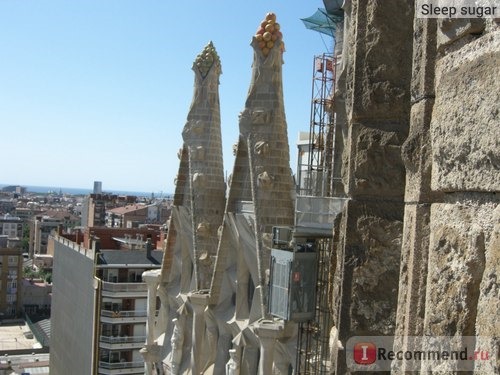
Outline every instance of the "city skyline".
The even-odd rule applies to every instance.
[[[182,145],[181,132],[191,103],[194,77],[191,67],[196,56],[211,39],[221,59],[220,97],[224,163],[226,174],[231,173],[233,165],[232,147],[238,137],[238,114],[244,107],[245,96],[249,87],[253,52],[250,43],[253,34],[266,12],[275,12],[282,27],[286,49],[283,66],[285,107],[291,155],[290,166],[295,169],[297,132],[309,130],[313,56],[331,51],[332,39],[306,29],[300,19],[310,16],[324,2],[317,0],[312,4],[296,0],[286,2],[274,0],[259,4],[222,1],[184,5],[173,3],[122,1],[77,1],[69,3],[61,1],[27,1],[20,2],[8,1],[0,3],[0,17],[5,33],[0,36],[2,67],[0,71],[0,119],[5,139],[15,140],[6,144],[2,151],[14,158],[15,163],[4,163],[2,183],[77,188],[91,188],[94,180],[103,181],[106,190],[144,191],[173,193],[178,164],[177,151]]]

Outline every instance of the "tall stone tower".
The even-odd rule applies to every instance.
[[[212,259],[216,255],[217,243],[217,231],[221,223],[225,204],[225,189],[221,137],[219,96],[218,89],[221,70],[219,58],[211,41],[196,59],[193,69],[195,73],[195,84],[194,95],[192,103],[183,132],[183,138],[188,153],[190,206],[193,236],[194,282],[196,291],[209,289],[212,275],[213,264]]]
[[[256,286],[264,286],[265,274],[269,261],[272,227],[279,225],[293,225],[294,209],[291,194],[293,190],[293,182],[290,167],[289,150],[282,89],[282,61],[283,45],[281,33],[278,26],[274,34],[268,31],[253,37],[254,59],[250,86],[244,110],[240,113],[240,136],[236,151],[235,167],[232,175],[227,212],[238,212],[239,202],[246,202],[253,209],[255,242],[258,268],[258,280],[253,280]],[[271,14],[262,22],[267,25],[266,21],[275,20],[275,16]],[[265,300],[261,299],[262,315],[265,316],[264,309]]]
[[[180,164],[176,182],[176,189],[174,197],[174,206],[167,239],[165,259],[163,266],[163,281],[173,280],[175,270],[171,269],[174,255],[176,254],[176,244],[184,243],[183,250],[192,262],[183,262],[184,271],[193,271],[182,274],[181,290],[187,292],[209,289],[212,272],[212,259],[217,249],[217,230],[221,223],[225,204],[225,189],[222,152],[220,118],[220,109],[218,88],[221,71],[220,60],[211,41],[197,57],[193,65],[195,80],[193,99],[182,134],[184,143],[182,148],[179,152]]]
[[[180,162],[173,207],[165,248],[165,253],[161,273],[144,275],[150,292],[149,305],[152,305],[157,293],[161,301],[161,311],[155,324],[154,313],[148,313],[148,341],[146,347],[148,353],[159,352],[158,356],[151,360],[149,366],[169,356],[171,373],[179,373],[188,368],[196,369],[196,365],[190,357],[183,354],[183,345],[192,345],[200,350],[201,341],[196,334],[204,329],[199,320],[193,318],[190,294],[205,296],[208,292],[213,272],[214,258],[217,248],[217,230],[221,224],[225,205],[225,190],[221,138],[219,94],[218,89],[221,70],[220,60],[211,41],[196,58],[192,68],[195,74],[195,81],[193,98],[182,134],[184,143],[179,153]]]
[[[275,324],[268,316],[267,286],[273,226],[292,226],[294,220],[293,183],[289,162],[289,152],[282,86],[282,55],[284,50],[280,26],[273,13],[269,13],[262,22],[251,44],[254,50],[252,76],[245,107],[240,116],[240,135],[235,150],[236,157],[232,175],[223,226],[221,230],[217,262],[211,289],[209,304],[213,307],[220,334],[218,347],[229,349],[231,344],[228,340],[233,337],[232,343],[236,346],[243,373],[270,373],[276,344],[275,338],[282,337],[286,327],[282,324]],[[291,359],[280,356],[281,367],[288,369]],[[235,312],[230,320],[224,311],[230,309]],[[216,361],[215,366],[216,371],[223,360]],[[261,324],[265,319],[266,325]]]
[[[282,35],[274,14],[269,12],[250,43],[255,50],[250,87],[244,109],[240,117],[240,136],[235,148],[236,158],[226,202],[223,176],[220,132],[218,82],[220,62],[211,43],[194,62],[195,88],[193,100],[183,132],[184,145],[180,153],[180,165],[161,275],[143,276],[148,282],[150,311],[155,308],[153,301],[158,293],[162,303],[158,319],[150,312],[148,327],[156,327],[158,332],[154,333],[148,328],[148,343],[143,351],[151,373],[154,366],[160,366],[168,373],[176,374],[225,373],[227,368],[246,374],[267,374],[276,371],[287,375],[294,362],[293,348],[295,335],[294,324],[276,320],[268,316],[267,290],[273,226],[292,226],[294,221],[293,183],[289,161],[289,151],[283,99],[282,80],[283,49]]]

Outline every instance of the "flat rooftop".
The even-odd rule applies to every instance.
[[[6,373],[10,374],[14,374],[27,373],[31,374],[42,375],[49,374],[49,360],[50,356],[49,353],[36,353],[32,354],[15,355],[3,356],[0,357],[0,371],[12,371]]]
[[[29,328],[27,324],[17,323],[19,324],[10,324],[0,325],[0,352],[5,353],[11,352],[11,350],[14,355],[16,350],[23,350],[37,348],[42,348],[41,344],[35,339]]]
[[[98,254],[98,266],[108,265],[124,265],[122,264],[150,267],[161,266],[163,255],[163,250],[152,250],[149,256],[146,250],[101,250]]]

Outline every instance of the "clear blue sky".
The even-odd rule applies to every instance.
[[[192,97],[194,76],[191,67],[195,57],[211,39],[221,59],[223,73],[220,82],[221,115],[225,170],[232,171],[233,158],[231,149],[238,136],[238,115],[243,108],[250,81],[253,50],[249,45],[253,34],[268,11],[274,11],[282,28],[286,49],[283,70],[285,104],[291,153],[291,165],[295,170],[297,133],[309,129],[313,55],[331,51],[333,40],[305,28],[300,20],[311,15],[324,3],[320,0],[259,0],[255,1],[203,0],[182,1],[150,0],[0,0],[0,131],[2,163],[0,170],[0,183],[65,187],[92,188],[94,179],[102,181],[104,191],[121,190],[155,192],[173,192],[173,181],[178,169],[177,151],[182,145],[181,133]]]

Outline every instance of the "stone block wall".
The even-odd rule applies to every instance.
[[[420,19],[413,16],[414,2],[353,1],[344,3],[345,17],[341,69],[339,76],[336,110],[345,121],[342,179],[349,200],[335,233],[336,268],[332,272],[332,315],[341,342],[355,335],[397,335],[396,348],[405,350],[406,336],[478,336],[476,347],[492,343],[498,347],[500,326],[494,317],[500,309],[498,279],[499,263],[498,231],[499,225],[500,150],[499,129],[500,80],[495,76],[500,58],[500,27],[495,19],[453,20]],[[349,373],[341,355],[335,356],[337,374]],[[471,364],[478,370],[499,372],[478,362]],[[395,364],[393,374],[403,373],[406,369]]]
[[[498,282],[499,258],[498,236],[500,201],[497,194],[500,186],[499,108],[500,81],[494,78],[500,59],[500,28],[494,19],[457,19],[453,20],[419,19],[414,20],[413,63],[410,132],[402,150],[406,169],[405,212],[396,334],[403,336],[477,336],[476,348],[486,345],[498,346],[500,326],[494,317],[500,306]],[[484,363],[478,361],[471,365],[487,374],[498,372],[498,368],[486,368]],[[432,364],[421,371],[438,371],[446,369]],[[406,368],[393,368],[393,374],[403,373]],[[396,342],[398,348],[405,349],[404,342]]]
[[[343,67],[340,73],[337,97],[341,97],[343,101],[336,103],[336,111],[345,113],[346,128],[344,142],[342,170],[343,183],[348,200],[341,217],[338,233],[334,233],[336,258],[336,267],[332,281],[333,302],[332,306],[333,324],[338,332],[338,338],[344,344],[351,336],[376,335],[393,335],[395,331],[404,210],[405,167],[401,153],[403,144],[408,135],[410,118],[410,85],[412,61],[412,39],[413,1],[350,1],[345,4],[345,20],[343,44]],[[344,355],[337,355],[336,374],[348,374]],[[338,108],[345,102],[345,108]]]

